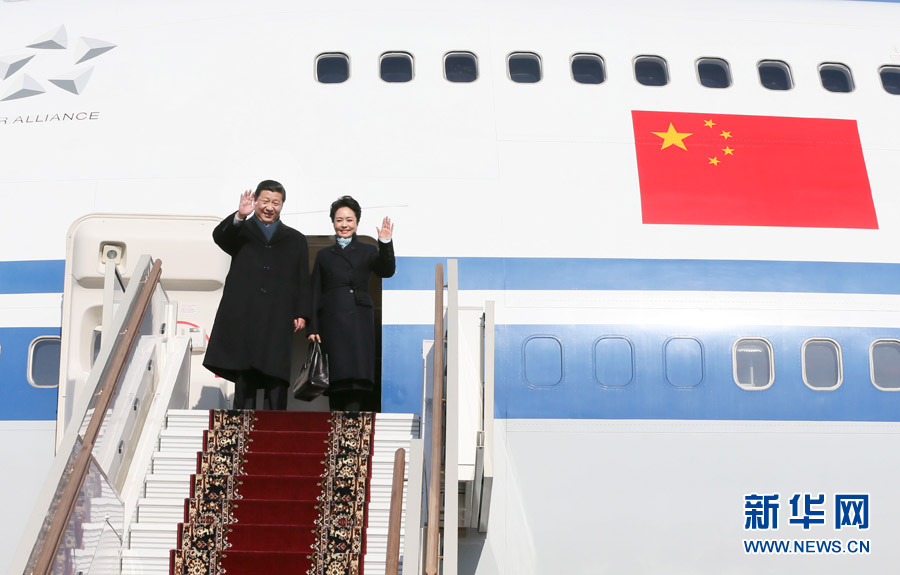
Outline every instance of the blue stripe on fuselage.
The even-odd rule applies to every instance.
[[[49,293],[63,293],[64,274],[65,264],[64,260],[39,260],[37,261],[6,261],[0,262],[0,294]]]
[[[498,351],[496,365],[496,416],[506,418],[567,418],[834,421],[900,421],[900,392],[881,391],[872,384],[869,366],[869,346],[877,339],[900,339],[900,329],[763,326],[700,329],[692,326],[604,326],[600,325],[554,326],[505,325],[497,328]],[[745,390],[734,383],[732,345],[740,337],[763,337],[773,345],[775,380],[769,389]],[[803,342],[810,338],[831,338],[842,347],[843,383],[835,390],[813,390],[803,383],[801,353]],[[611,335],[624,337],[632,342],[634,353],[634,380],[623,388],[604,388],[595,377],[598,361],[594,349],[598,338]],[[530,385],[524,376],[525,363],[524,342],[537,333],[556,337],[562,348],[562,379],[557,385],[542,388]],[[702,380],[695,388],[676,388],[667,381],[664,347],[667,339],[675,336],[696,338],[702,347]]]
[[[651,290],[833,293],[900,294],[900,264],[870,263],[721,260],[600,259],[558,258],[460,258],[459,263],[459,288],[465,290]],[[402,257],[398,259],[396,275],[382,283],[385,290],[433,290],[435,264],[443,262],[446,276],[446,259],[436,258]]]
[[[55,420],[57,407],[57,388],[35,388],[27,382],[27,360],[29,345],[36,337],[50,335],[59,336],[60,332],[59,328],[48,328],[0,328],[0,420],[6,421],[11,420],[23,421],[28,420]]]
[[[900,329],[762,326],[701,329],[690,326],[502,325],[496,327],[495,386],[495,416],[499,418],[604,419],[769,420],[800,421],[900,421],[900,392],[881,391],[872,384],[869,369],[869,347],[875,339],[900,339]],[[383,407],[385,411],[420,413],[422,380],[421,340],[433,338],[431,326],[384,326]],[[735,384],[732,365],[732,345],[740,337],[765,337],[774,347],[775,380],[770,389],[747,391]],[[842,346],[843,384],[833,391],[812,390],[804,384],[801,371],[801,349],[803,342],[810,338],[832,338]],[[603,336],[625,337],[634,349],[634,379],[622,388],[605,388],[596,379],[595,343]],[[694,388],[675,388],[666,380],[664,350],[666,340],[674,336],[692,337],[699,341],[703,351],[701,382]],[[536,335],[550,336],[561,342],[561,380],[554,386],[538,387],[530,384],[525,378],[525,341]],[[540,364],[530,368],[541,372]]]
[[[31,341],[40,336],[60,336],[60,328],[38,327],[2,327],[0,331],[0,421],[13,421],[56,420],[58,388],[35,388],[27,382],[28,349]],[[65,264],[64,260],[38,260],[34,261],[0,261],[0,294],[62,293],[63,289]]]
[[[409,413],[422,414],[424,361],[422,355],[423,341],[434,339],[434,327],[429,325],[384,325],[382,329],[382,411],[394,413]]]
[[[690,325],[652,328],[637,326],[497,326],[495,416],[502,418],[619,418],[900,421],[900,393],[884,392],[872,386],[869,374],[868,346],[877,338],[900,338],[900,331],[856,328],[751,327],[745,330],[705,331]],[[463,290],[640,290],[891,294],[900,294],[900,264],[722,260],[650,260],[511,258],[459,258],[459,288]],[[384,325],[383,407],[387,411],[420,413],[422,376],[421,341],[433,338],[431,326]],[[731,346],[738,337],[767,336],[775,348],[775,384],[768,390],[748,391],[735,385],[732,370]],[[814,391],[802,382],[800,348],[808,337],[831,337],[842,343],[845,383],[835,391]],[[605,389],[593,377],[593,345],[601,335],[619,335],[632,339],[635,349],[635,380],[623,389]],[[701,340],[704,352],[704,380],[696,389],[676,389],[664,380],[662,350],[666,338],[677,335],[690,335]],[[524,341],[536,334],[555,336],[563,345],[562,382],[546,389],[529,385],[524,376]],[[434,285],[434,265],[447,262],[438,258],[399,258],[397,275],[383,283],[385,290],[432,290]]]

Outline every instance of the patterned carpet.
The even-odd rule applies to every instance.
[[[329,413],[213,410],[210,414],[210,426],[204,437],[205,450],[198,454],[196,474],[191,477],[191,496],[185,502],[185,522],[179,525],[178,548],[170,552],[170,575],[267,575],[290,573],[315,575],[362,574],[374,421],[374,413]]]

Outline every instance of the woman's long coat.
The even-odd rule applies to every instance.
[[[310,334],[318,333],[321,337],[323,350],[328,356],[330,382],[329,392],[345,389],[372,389],[375,370],[375,342],[373,302],[368,292],[370,274],[374,273],[382,278],[391,277],[395,271],[395,261],[392,242],[386,243],[378,241],[377,246],[361,243],[355,235],[346,249],[337,244],[324,248],[317,253],[313,273],[313,299],[316,313],[309,329]]]
[[[303,234],[281,222],[269,242],[252,216],[235,226],[233,214],[225,218],[213,231],[213,239],[232,259],[204,361],[204,367],[222,377],[234,381],[240,371],[252,369],[286,381],[290,380],[292,338],[294,331],[293,320],[300,317],[310,320],[312,312],[308,243]]]

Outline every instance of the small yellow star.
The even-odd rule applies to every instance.
[[[667,132],[653,132],[653,134],[658,136],[663,139],[661,150],[673,145],[685,150],[687,150],[683,140],[693,134],[691,133],[678,133],[671,122]]]
[[[725,139],[732,137],[730,132],[728,131],[722,131],[722,133],[720,135]]]
[[[707,121],[704,121],[705,126],[708,127],[712,128],[715,124],[716,125],[714,121],[710,120],[705,120]]]
[[[725,154],[726,155],[733,155],[733,151],[735,150],[729,147],[727,145],[726,148],[722,149],[722,150]]]
[[[720,161],[716,158],[718,157],[712,157],[714,158],[709,158],[709,164],[711,164],[717,166]]]

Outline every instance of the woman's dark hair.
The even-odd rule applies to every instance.
[[[354,213],[358,222],[361,218],[361,208],[359,203],[355,199],[350,196],[342,196],[331,204],[330,213],[330,219],[334,221],[337,210],[344,207],[350,208]]]
[[[254,194],[255,199],[258,199],[262,191],[267,190],[276,193],[280,193],[282,196],[282,202],[286,201],[286,193],[284,187],[279,182],[272,180],[265,180],[259,183]]]

